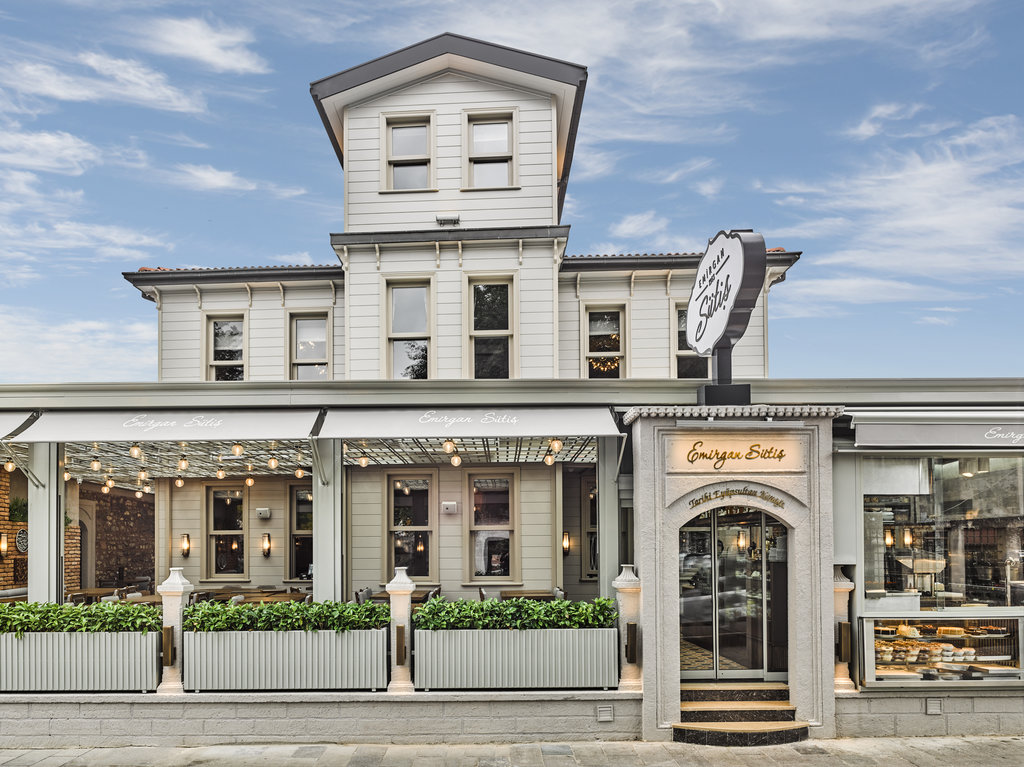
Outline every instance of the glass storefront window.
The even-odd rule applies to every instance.
[[[864,594],[866,611],[901,611],[961,607],[1024,606],[1024,566],[1021,561],[1024,544],[1024,458],[1018,456],[961,456],[936,458],[866,457],[862,461],[864,536]]]

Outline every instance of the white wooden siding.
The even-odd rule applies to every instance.
[[[590,306],[623,306],[626,310],[626,352],[629,377],[636,379],[655,379],[674,378],[676,331],[674,307],[686,304],[692,287],[693,272],[674,271],[666,293],[667,272],[638,272],[632,281],[632,295],[629,272],[584,273],[581,278],[578,299],[576,273],[563,273],[559,278],[558,337],[559,378],[586,378],[581,359],[586,328],[581,326],[582,308]],[[764,295],[763,291],[751,316],[748,330],[733,350],[733,374],[735,378],[764,378],[767,374]]]
[[[555,186],[553,113],[550,95],[539,94],[450,71],[350,107],[346,113],[345,231],[352,232],[434,229],[438,213],[459,212],[462,227],[553,225]],[[463,133],[466,110],[507,109],[517,111],[518,125],[515,148],[519,188],[503,190],[463,191]],[[395,112],[431,112],[434,120],[436,192],[382,193],[381,114]]]

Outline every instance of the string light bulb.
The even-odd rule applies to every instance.
[[[92,459],[89,464],[92,471],[96,472],[100,471],[102,467],[102,463],[98,457],[94,455]]]
[[[189,461],[183,453],[178,463],[178,468],[180,471],[184,471],[188,469],[189,465]]]
[[[11,460],[7,460],[3,465],[4,470],[9,473],[13,472],[16,468],[16,464]]]
[[[103,485],[100,489],[103,494],[109,494],[110,490],[110,489],[107,485]]]
[[[556,454],[560,452],[563,448],[563,442],[559,439],[555,438],[550,441],[549,446],[552,453]]]
[[[216,475],[217,479],[224,479],[226,476],[226,471],[222,468],[218,468],[216,472]]]
[[[457,453],[456,453],[451,456],[450,462],[453,467],[458,467],[462,464],[462,460],[461,456]]]
[[[141,458],[142,453],[142,449],[138,443],[134,443],[129,450],[129,454],[132,458],[137,459]]]
[[[63,477],[65,482],[67,482],[71,480],[72,476],[70,472],[66,470],[63,473]]]
[[[555,457],[553,453],[549,453],[544,456],[543,462],[547,465],[550,466],[555,463]]]
[[[443,449],[446,454],[450,454],[454,452],[456,448],[455,442],[450,439],[446,439],[443,444]]]
[[[152,492],[152,488],[150,484],[146,483],[142,488],[144,493],[148,494]]]
[[[369,465],[370,459],[366,456],[360,456],[357,460],[358,465],[363,468],[365,468]]]
[[[244,447],[239,443],[234,443],[231,448],[231,453],[235,456],[241,456],[244,451]]]
[[[273,470],[277,469],[279,465],[279,460],[273,456],[269,458],[267,463],[268,469]]]
[[[247,476],[245,480],[245,482],[246,486],[251,487],[254,485],[255,481],[253,477],[251,476]]]
[[[183,479],[179,474],[174,481],[175,486],[179,488],[183,487],[185,483],[184,479]]]
[[[116,484],[113,478],[108,478],[105,483],[105,485],[109,488],[113,488]]]
[[[148,472],[145,470],[140,470],[137,476],[140,481],[144,481],[148,479]]]
[[[143,496],[143,492],[141,489],[135,491],[135,497],[140,500]]]
[[[300,479],[304,477],[305,473],[303,469],[300,467],[295,470],[294,474],[296,478]]]

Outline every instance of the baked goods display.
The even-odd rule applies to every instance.
[[[939,680],[982,679],[994,677],[1019,677],[1021,673],[1016,651],[1015,631],[1008,625],[983,624],[971,625],[973,621],[940,624],[915,621],[879,622],[874,625],[874,644],[875,678],[879,680]],[[1009,638],[1009,643],[997,641]]]

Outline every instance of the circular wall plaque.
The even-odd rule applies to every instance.
[[[28,548],[28,533],[27,529],[22,529],[17,531],[16,538],[16,542],[15,540],[17,550],[21,553],[27,552]]]

